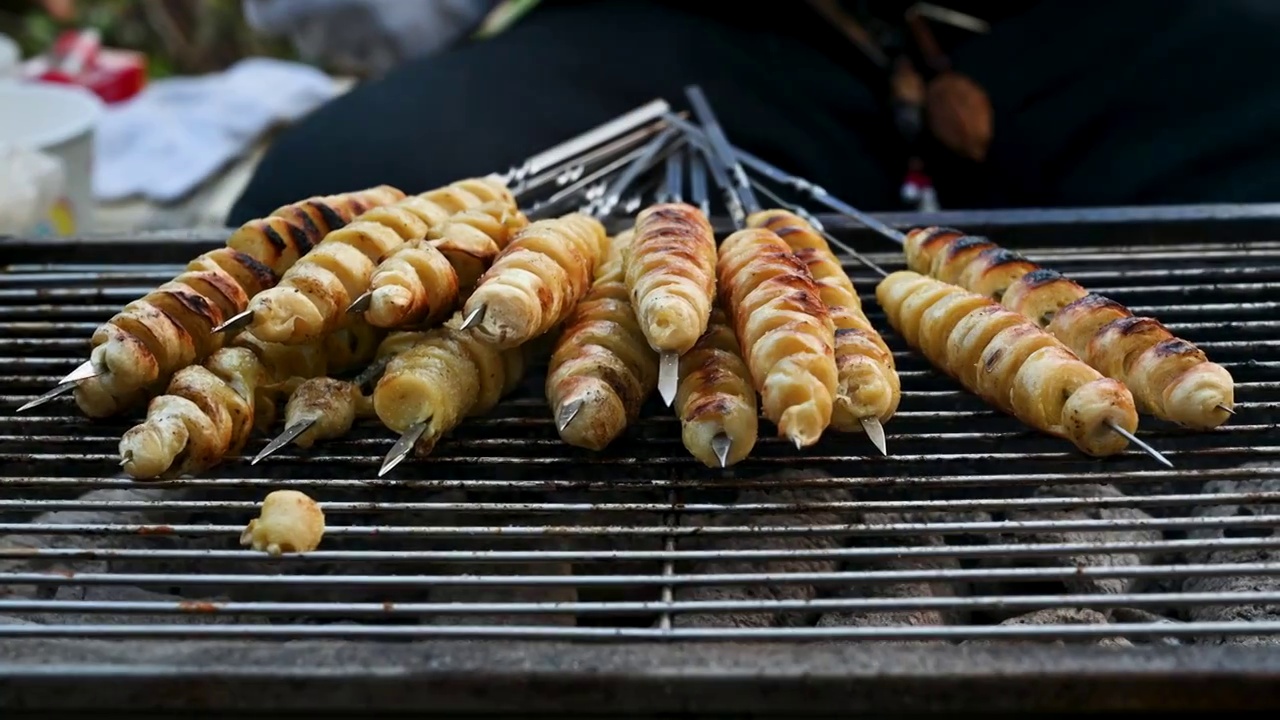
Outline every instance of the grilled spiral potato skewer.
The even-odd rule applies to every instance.
[[[707,467],[726,468],[748,457],[758,438],[758,401],[746,364],[739,355],[739,344],[723,311],[718,307],[713,307],[707,330],[691,350],[680,358],[680,376],[674,407],[682,426],[682,440],[687,450]]]
[[[914,230],[908,234],[904,246],[910,268],[996,299],[1009,309],[1022,314],[1055,336],[1092,367],[1129,387],[1141,411],[1189,428],[1203,430],[1215,428],[1230,418],[1234,404],[1234,381],[1227,369],[1210,361],[1196,345],[1176,337],[1154,318],[1138,317],[1118,303],[1093,295],[1072,280],[1004,250],[985,238],[966,237],[956,229],[934,227]]]
[[[276,287],[259,294],[250,302],[248,331],[266,341],[284,343],[308,342],[336,329],[347,319],[346,309],[368,289],[375,269],[381,260],[411,241],[424,239],[429,231],[442,225],[454,214],[490,203],[498,203],[512,212],[516,210],[514,196],[497,178],[463,180],[365,213],[346,226],[325,236],[322,242],[290,268]]]
[[[834,355],[834,325],[806,266],[792,253],[788,245],[772,231],[757,228],[737,231],[721,242],[718,265],[718,285],[724,307],[734,326],[742,353],[761,399],[765,416],[778,426],[779,434],[792,440],[799,449],[817,442],[831,420],[838,378]]]
[[[999,306],[991,299],[909,270],[889,274],[877,287],[876,296],[894,328],[937,367],[961,382],[965,387],[994,406],[1045,433],[1067,439],[1088,456],[1106,456],[1123,452],[1129,441],[1116,427],[1131,435],[1137,429],[1138,419],[1132,395],[1122,383],[1104,376],[1075,356],[1066,346],[1022,316]]]
[[[365,387],[379,378],[392,357],[420,340],[424,334],[413,332],[397,332],[387,336],[378,344],[374,361],[351,381],[316,375],[292,385],[285,408],[285,430],[272,439],[251,461],[255,465],[291,442],[307,449],[317,441],[341,437],[350,431],[357,419],[374,416],[372,398],[363,391]]]
[[[456,313],[445,325],[422,334],[412,346],[394,356],[373,392],[374,412],[387,428],[401,434],[378,475],[384,475],[412,451],[421,456],[429,454],[444,435],[457,427],[467,417],[485,414],[494,408],[501,399],[516,388],[525,370],[525,351],[520,347],[504,349],[483,341],[473,332],[459,329],[464,319]]]
[[[219,349],[202,365],[187,366],[174,375],[165,393],[152,400],[145,420],[125,433],[118,447],[126,473],[139,480],[178,476],[210,469],[225,457],[240,452],[254,426],[268,426],[275,413],[274,397],[296,378],[313,377],[342,370],[367,361],[377,345],[377,335],[361,323],[332,334],[319,343],[291,346],[264,343],[248,335],[236,338],[233,346]]]
[[[316,196],[278,208],[265,218],[249,221],[236,230],[227,240],[226,246],[248,255],[268,267],[277,278],[286,273],[298,259],[310,252],[327,234],[346,225],[359,215],[373,208],[388,205],[406,197],[402,191],[386,184],[359,191],[327,196]]]
[[[625,279],[632,306],[648,344],[661,358],[659,385],[663,399],[669,406],[674,399],[678,381],[678,358],[691,349],[705,331],[716,295],[716,271],[717,251],[714,233],[709,222],[700,209],[684,203],[663,203],[648,207],[637,216],[634,227],[635,238],[624,256]]]
[[[590,216],[574,213],[557,219],[539,220],[522,230],[498,256],[479,281],[475,290],[465,303],[463,329],[474,328],[481,339],[500,348],[513,348],[544,334],[562,323],[589,289],[597,265],[603,258],[608,239],[601,223]]]
[[[162,387],[177,370],[203,360],[223,345],[223,336],[212,331],[227,319],[243,311],[252,297],[274,285],[279,275],[331,230],[338,229],[362,212],[404,197],[397,189],[383,186],[343,195],[313,198],[280,208],[269,217],[248,222],[231,235],[226,246],[196,257],[182,274],[142,298],[130,303],[93,333],[90,365],[97,374],[76,384],[75,401],[86,415],[97,418],[117,414]]]
[[[809,222],[788,210],[772,209],[752,214],[747,220],[748,226],[764,228],[775,232],[808,267],[835,326],[835,358],[839,378],[831,425],[841,432],[866,431],[881,452],[886,453],[882,424],[892,417],[900,403],[901,387],[892,352],[864,314],[856,289],[825,239]]]
[[[638,417],[642,405],[657,383],[657,357],[645,338],[628,297],[623,259],[631,247],[635,234],[627,230],[614,238],[591,288],[569,317],[552,354],[545,383],[545,395],[555,418],[560,437],[569,445],[600,451],[618,437]]]
[[[372,325],[389,329],[438,324],[452,314],[462,297],[470,293],[483,273],[515,234],[529,224],[523,214],[505,203],[494,202],[455,215],[424,238],[407,242],[380,262],[371,277],[368,292],[354,303],[349,311],[364,311],[366,320]]]

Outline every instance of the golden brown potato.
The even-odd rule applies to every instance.
[[[180,276],[130,304],[94,332],[90,361],[104,372],[79,384],[75,394],[79,407],[89,417],[105,417],[123,410],[165,385],[178,369],[200,362],[223,345],[224,335],[212,333],[213,328],[244,309],[252,297],[275,283],[278,276],[328,232],[343,226],[361,212],[404,197],[397,189],[384,186],[342,195],[314,198],[281,208],[268,218],[251,221],[233,233],[225,246],[196,258]]]
[[[646,340],[632,307],[624,277],[623,258],[630,248],[634,233],[627,231],[615,238],[591,288],[569,317],[552,354],[545,385],[546,399],[556,419],[560,436],[567,444],[600,451],[618,437],[638,417],[642,404],[657,384],[657,356]],[[572,413],[572,421],[559,428],[563,413]]]
[[[502,348],[512,348],[539,337],[562,323],[589,289],[598,263],[603,259],[607,240],[604,228],[598,220],[586,215],[575,213],[556,219],[540,220],[529,225],[499,254],[490,268],[480,279],[477,287],[465,304],[465,316],[482,313],[475,330],[484,341]]]
[[[1020,315],[1000,309],[995,302],[910,270],[890,274],[877,286],[877,299],[894,327],[912,347],[923,350],[930,361],[991,404],[1043,432],[1070,440],[1084,453],[1098,457],[1122,452],[1129,442],[1108,426],[1112,423],[1132,433],[1139,424],[1132,394],[1121,383],[1106,377],[1077,358],[1065,345]]]
[[[807,268],[774,232],[763,229],[745,229],[728,236],[721,245],[718,265],[719,287],[724,306],[731,319],[754,384],[761,397],[765,416],[777,425],[780,433],[802,448],[816,443],[831,421],[834,399],[839,383],[834,354],[834,324]]]
[[[489,205],[498,205],[505,212],[516,212],[515,201],[509,190],[498,179],[491,177],[464,180],[366,212],[347,225],[330,233],[309,253],[297,261],[284,275],[277,286],[254,297],[248,306],[254,315],[248,331],[267,341],[285,343],[309,342],[337,329],[348,319],[347,307],[370,288],[376,266],[409,242],[425,239],[430,231],[441,227],[455,214]],[[449,277],[449,287],[440,290],[456,298],[457,282],[448,263],[444,262],[441,267]],[[453,308],[446,308],[440,312],[444,317]]]

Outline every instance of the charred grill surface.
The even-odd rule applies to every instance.
[[[894,351],[903,397],[890,431],[892,456],[880,457],[861,439],[832,432],[803,452],[763,428],[752,456],[725,473],[708,470],[681,447],[679,419],[654,398],[629,432],[600,454],[562,444],[543,398],[541,369],[489,416],[468,420],[426,459],[410,460],[380,481],[376,470],[394,437],[374,421],[361,421],[351,435],[304,450],[291,446],[256,467],[236,458],[199,478],[140,484],[117,474],[116,443],[137,418],[87,421],[66,396],[19,417],[13,411],[83,361],[88,333],[122,305],[171,277],[180,264],[215,242],[77,244],[0,241],[6,264],[0,276],[0,638],[506,638],[689,640],[701,639],[921,642],[951,645],[1059,641],[1117,646],[1280,643],[1280,320],[1280,242],[1254,241],[1214,246],[1212,237],[1170,239],[1135,222],[1133,245],[1091,241],[1086,225],[1075,248],[1033,244],[1047,234],[1033,222],[991,230],[1001,243],[1159,321],[1202,348],[1236,376],[1237,416],[1214,432],[1192,433],[1144,416],[1139,434],[1177,464],[1167,471],[1137,451],[1093,461],[989,408],[907,349],[873,300],[877,276],[851,261],[846,264],[870,318]],[[301,489],[321,502],[329,525],[320,551],[275,559],[238,547],[238,536],[268,491]],[[856,243],[890,271],[903,266],[894,248],[860,237]],[[244,451],[251,457],[266,440],[258,437]]]

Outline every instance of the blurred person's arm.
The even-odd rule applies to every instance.
[[[304,60],[359,74],[380,74],[406,59],[438,53],[464,38],[480,25],[499,0],[243,0],[246,21],[254,30],[270,35],[288,37]]]
[[[45,11],[54,18],[61,21],[65,21],[73,19],[76,13],[76,0],[40,0],[40,4]]]

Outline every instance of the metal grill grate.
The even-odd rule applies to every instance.
[[[687,457],[671,412],[654,405],[639,426],[604,454],[579,451],[559,443],[537,377],[489,417],[468,422],[428,460],[408,461],[385,480],[373,479],[392,438],[374,422],[310,451],[286,450],[255,468],[236,458],[201,478],[143,485],[115,475],[115,443],[131,422],[91,423],[65,397],[18,418],[12,411],[81,362],[92,329],[123,304],[177,273],[179,262],[205,249],[195,241],[45,244],[8,242],[0,290],[0,637],[271,638],[847,639],[963,642],[1064,639],[1108,645],[1280,643],[1280,351],[1280,242],[1221,243],[1215,225],[1110,219],[1107,226],[1037,221],[1035,216],[996,224],[995,238],[1166,324],[1229,368],[1237,380],[1238,416],[1215,433],[1189,434],[1144,418],[1141,435],[1178,465],[1168,472],[1138,452],[1095,462],[988,409],[904,348],[873,303],[875,275],[849,264],[871,317],[895,349],[903,381],[902,409],[888,427],[891,457],[878,457],[864,437],[831,434],[803,455],[763,430],[752,459],[721,476]],[[237,548],[237,537],[267,491],[283,487],[302,489],[323,503],[329,526],[320,552],[277,559]],[[883,251],[871,257],[889,269],[902,266],[900,255]],[[1051,242],[1065,230],[1086,243],[1069,249]],[[862,249],[887,249],[872,239],[857,238]],[[948,221],[972,229],[975,217]]]

